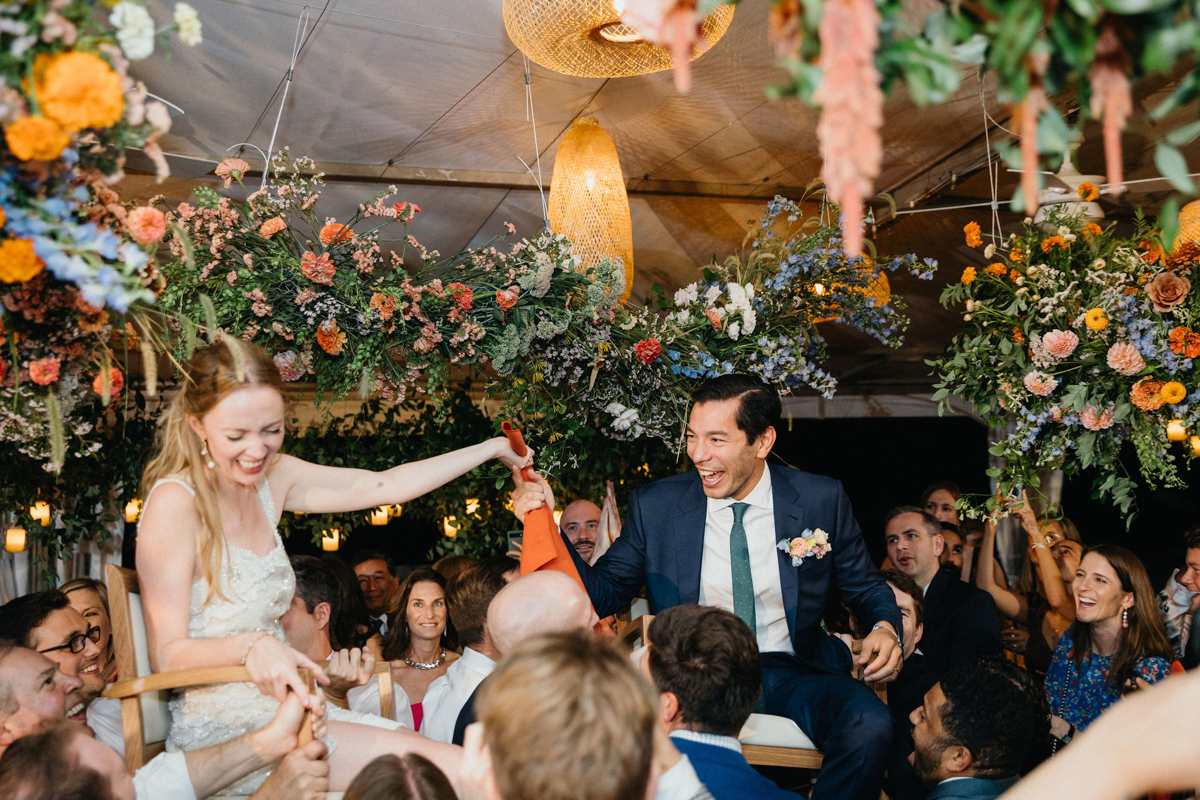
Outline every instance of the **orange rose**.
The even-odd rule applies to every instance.
[[[1183,302],[1190,290],[1190,280],[1170,271],[1166,271],[1157,275],[1145,287],[1147,293],[1152,301],[1154,310],[1159,313],[1164,313],[1173,309]]]
[[[31,279],[45,268],[45,263],[36,255],[32,241],[21,239],[0,240],[0,281],[7,283],[22,283]]]
[[[70,143],[70,137],[56,122],[39,116],[25,116],[16,120],[5,130],[5,139],[9,148],[16,157],[23,161],[51,161],[57,159]]]

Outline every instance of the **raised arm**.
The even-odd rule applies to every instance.
[[[1044,596],[1052,610],[1068,622],[1073,622],[1075,617],[1074,603],[1067,591],[1058,566],[1050,552],[1050,542],[1028,503],[1024,502],[1019,512],[1022,525],[1030,539],[1033,564],[1038,573]]]
[[[523,467],[532,461],[532,449],[523,457],[517,457],[504,437],[498,437],[475,445],[419,461],[402,464],[382,472],[317,465],[283,454],[271,473],[273,489],[285,492],[284,510],[312,513],[337,513],[358,510],[382,505],[401,504],[434,490],[493,458],[500,458],[506,465]]]
[[[983,538],[979,548],[980,560],[976,576],[976,586],[992,596],[998,611],[1008,618],[1021,623],[1028,623],[1028,606],[1024,597],[1001,586],[996,581],[994,572],[995,554],[996,522],[990,518],[986,523]]]
[[[188,633],[193,580],[199,574],[198,561],[202,527],[192,495],[180,484],[164,483],[155,489],[146,506],[138,532],[136,559],[152,668],[157,672],[200,667],[246,665],[260,691],[283,702],[290,686],[306,704],[310,701],[306,684],[300,678],[296,668],[302,666],[313,668],[321,682],[327,682],[323,672],[311,661],[269,634],[253,632],[212,639],[192,639]]]

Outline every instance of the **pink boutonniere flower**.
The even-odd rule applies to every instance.
[[[787,553],[792,557],[792,566],[799,566],[803,559],[811,557],[822,558],[832,550],[829,540],[829,535],[819,528],[815,530],[805,529],[800,536],[790,540],[782,540],[777,543],[777,549]]]

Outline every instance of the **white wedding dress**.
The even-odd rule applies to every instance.
[[[275,535],[276,547],[264,557],[225,542],[220,581],[225,600],[215,594],[206,600],[208,590],[202,578],[195,579],[191,588],[189,635],[191,639],[221,638],[259,630],[286,642],[280,618],[289,609],[295,589],[295,577],[277,529],[274,501],[265,478],[258,486],[258,495]],[[170,703],[172,723],[167,745],[167,751],[188,751],[216,745],[266,726],[278,709],[278,701],[262,694],[252,682],[197,687],[185,690]],[[346,711],[326,703],[327,719],[365,724],[392,730],[402,726],[390,720]],[[217,794],[228,795],[251,795],[270,773],[274,766],[253,773]],[[194,490],[181,479],[170,478],[158,481],[149,493],[165,482],[179,483],[194,495]],[[331,754],[337,743],[330,737],[324,738]]]

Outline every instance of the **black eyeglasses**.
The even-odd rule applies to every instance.
[[[43,654],[60,650],[69,649],[72,654],[77,654],[82,652],[86,646],[86,640],[90,640],[94,643],[99,643],[101,636],[101,630],[98,626],[93,626],[85,633],[76,633],[72,635],[66,644],[38,651]]]

